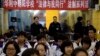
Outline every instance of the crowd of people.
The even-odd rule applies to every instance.
[[[70,27],[65,23],[67,21],[64,21],[64,23],[62,25],[58,22],[57,21],[57,17],[55,16],[53,17],[53,21],[50,25],[49,29],[47,30],[46,26],[42,26],[39,22],[39,16],[38,18],[37,16],[33,18],[34,20],[33,24],[31,24],[30,31],[30,37],[28,33],[24,31],[16,32],[13,26],[11,26],[9,27],[9,31],[6,33],[0,36],[0,56],[100,56],[100,39],[99,41],[96,37],[96,30],[90,22],[91,21],[86,21],[88,22],[87,26],[82,25],[83,17],[79,17],[77,18],[77,22],[74,26],[74,30],[70,30]],[[68,33],[71,32],[74,34],[70,37],[72,38],[68,37]],[[34,44],[32,44],[31,45],[30,40],[34,42]],[[52,40],[47,38],[52,38],[53,41],[49,41]],[[33,41],[36,40],[35,42]]]

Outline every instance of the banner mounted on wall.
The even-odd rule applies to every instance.
[[[87,10],[89,6],[89,4],[88,0],[4,0],[3,3],[3,7],[6,9],[17,9],[26,10],[30,9],[35,10]]]

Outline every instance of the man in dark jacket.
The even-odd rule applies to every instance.
[[[84,29],[84,27],[82,23],[83,19],[82,17],[78,17],[77,20],[77,22],[74,26],[74,33],[79,33],[77,34],[83,35]]]
[[[50,24],[49,29],[49,34],[52,36],[56,35],[57,33],[61,33],[61,27],[59,22],[57,22],[57,17],[55,16],[53,16],[53,22]]]
[[[31,34],[34,36],[36,36],[42,32],[42,26],[39,22],[39,17],[34,17],[34,22],[35,23],[31,24]]]

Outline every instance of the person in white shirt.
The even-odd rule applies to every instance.
[[[45,34],[39,34],[37,37],[37,41],[34,45],[34,48],[36,48],[37,44],[41,43],[45,44],[48,48],[46,56],[53,56],[50,45],[47,40],[46,38],[47,38]]]
[[[82,47],[82,48],[86,50],[87,51],[89,56],[93,56],[94,53],[93,50],[89,50],[89,49],[91,45],[91,39],[88,37],[84,37],[84,39],[83,37],[81,41]]]
[[[21,55],[25,49],[29,48],[33,48],[32,47],[28,41],[27,42],[26,33],[22,31],[20,32],[19,32],[17,36],[18,36],[16,40],[16,41],[18,44],[21,50],[21,53],[20,51],[19,56],[21,56]]]
[[[73,37],[73,41],[74,39],[73,45],[74,49],[80,47],[81,47],[81,39],[84,37],[78,34],[74,34]]]

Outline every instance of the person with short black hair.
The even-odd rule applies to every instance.
[[[18,36],[16,40],[16,41],[18,44],[21,50],[22,51],[18,54],[21,55],[24,50],[28,48],[32,48],[32,47],[28,41],[26,37],[26,32],[20,31],[22,32],[19,32],[17,36]]]
[[[95,51],[94,56],[100,56],[100,41],[98,41],[95,46]]]
[[[88,55],[87,51],[82,48],[76,48],[72,53],[72,55],[70,56],[88,56]]]
[[[74,26],[74,33],[79,33],[77,34],[83,35],[84,29],[84,27],[82,23],[83,21],[83,17],[79,16],[77,19],[77,22]]]
[[[50,45],[47,40],[46,34],[39,34],[37,37],[37,41],[34,45],[34,48],[36,48],[36,46],[40,43],[44,44],[48,47],[48,51],[49,51],[47,55],[49,54],[49,56],[52,56],[51,48]]]
[[[3,52],[4,52],[6,56],[18,56],[18,54],[20,51],[20,49],[18,45],[15,41],[8,41],[5,46],[3,50]]]
[[[81,39],[84,37],[79,34],[74,34],[73,37],[73,41],[74,39],[73,45],[74,49],[80,47],[81,47]]]
[[[67,40],[63,42],[61,46],[61,50],[63,54],[60,56],[71,56],[71,55],[73,51],[73,45],[71,41],[69,40]]]
[[[35,49],[39,51],[39,56],[48,56],[49,55],[48,52],[49,54],[48,48],[45,44],[41,43],[38,43],[35,48]]]
[[[36,50],[32,48],[29,48],[25,50],[22,54],[22,56],[39,56],[39,52]]]
[[[49,30],[49,35],[53,37],[54,37],[55,34],[60,33],[62,32],[60,23],[58,22],[57,21],[57,16],[53,16],[53,21],[54,22],[50,23]]]
[[[67,38],[66,34],[60,33],[54,36],[55,40],[54,38],[55,41],[51,44],[51,48],[53,53],[53,56],[61,56],[62,54],[61,49],[60,48],[63,42],[63,41],[67,39],[68,41],[68,36]]]
[[[91,47],[91,39],[89,37],[85,37],[81,40],[82,48],[85,49],[87,51],[89,56],[92,56],[93,54],[93,50],[88,49]]]
[[[32,19],[34,19],[34,21],[31,25],[31,33],[33,36],[34,37],[35,37],[39,34],[41,33],[43,27],[39,22],[39,18],[40,17],[36,16]]]

